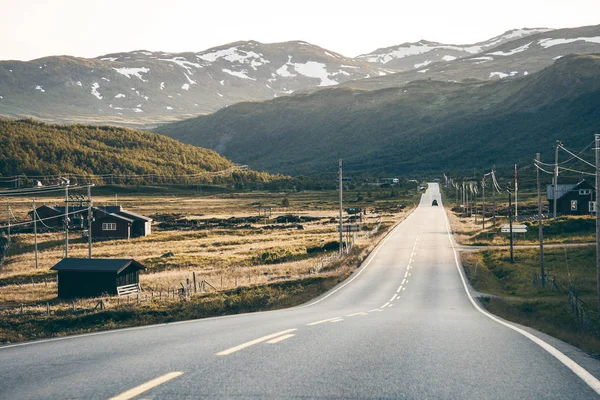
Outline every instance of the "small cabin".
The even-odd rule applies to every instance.
[[[133,259],[80,258],[64,258],[50,269],[58,272],[58,296],[62,298],[91,297],[96,297],[104,294],[113,295],[119,294],[121,290],[125,286],[129,288],[133,285],[139,290],[139,271],[147,268]]]
[[[557,192],[557,213],[565,215],[581,215],[590,214],[595,211],[596,191],[594,186],[586,181],[583,180],[576,184],[559,184],[556,186]],[[553,211],[554,203],[554,185],[547,185],[547,196],[550,213]]]

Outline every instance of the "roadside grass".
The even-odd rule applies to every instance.
[[[474,289],[488,295],[481,298],[482,304],[491,312],[504,318],[539,330],[579,347],[596,356],[600,356],[600,338],[580,328],[575,317],[571,312],[567,301],[569,288],[576,290],[581,299],[596,310],[596,282],[595,247],[554,248],[545,249],[545,270],[551,280],[555,278],[556,286],[548,285],[545,289],[534,284],[534,276],[539,274],[539,251],[535,249],[519,249],[514,252],[515,263],[509,263],[509,251],[497,249],[473,253],[469,252],[461,254],[464,270]]]
[[[30,312],[23,315],[13,312],[9,314],[5,312],[0,322],[0,343],[7,344],[29,340],[94,332],[114,329],[211,317],[257,311],[273,310],[301,304],[328,290],[346,278],[346,274],[337,274],[333,276],[311,277],[293,281],[277,282],[271,284],[237,288],[200,296],[194,296],[188,301],[159,302],[153,301],[140,304],[133,302],[99,311],[91,311],[87,309],[72,310],[67,308],[45,315],[43,307],[34,314]]]

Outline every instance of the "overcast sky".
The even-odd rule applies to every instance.
[[[600,24],[600,0],[498,0],[494,1],[468,0],[387,1],[291,0],[174,0],[162,1],[144,0],[0,0],[0,59],[30,60],[50,55],[71,55],[83,57],[94,57],[108,53],[137,50],[166,51],[174,52],[197,51],[239,40],[255,40],[266,43],[293,40],[303,40],[351,57],[383,47],[422,39],[457,44],[464,44],[485,40],[512,28],[535,27],[558,28]]]

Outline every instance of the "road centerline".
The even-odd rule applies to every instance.
[[[257,344],[274,338],[283,335],[294,332],[298,330],[294,328],[295,329],[290,329],[282,331],[272,334],[264,336],[236,346],[230,348],[217,353],[215,354],[218,356],[223,356],[231,354],[238,351],[252,346]]]
[[[168,381],[180,376],[183,375],[183,371],[175,371],[163,375],[144,383],[126,391],[121,393],[114,397],[112,397],[108,400],[128,400],[133,398],[151,389],[167,382]]]

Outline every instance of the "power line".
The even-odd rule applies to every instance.
[[[597,167],[593,164],[585,160],[577,155],[573,153],[567,149],[561,144],[559,144],[558,147],[562,149],[574,157],[585,163],[594,168],[596,168]]]

